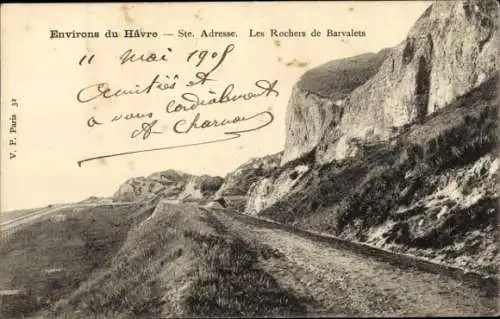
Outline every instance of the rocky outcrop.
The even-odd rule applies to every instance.
[[[182,202],[197,201],[203,203],[207,200],[217,200],[223,203],[225,207],[234,209],[239,211],[243,211],[246,205],[248,192],[253,184],[263,178],[268,177],[278,168],[282,152],[266,156],[262,158],[256,158],[252,159],[240,166],[234,171],[227,174],[226,178],[207,176],[209,175],[196,176],[173,170],[167,170],[162,172],[158,172],[146,177],[136,177],[128,180],[120,186],[113,196],[113,201],[118,202],[147,201],[152,199],[161,200],[166,200],[172,202],[184,201]]]
[[[221,180],[205,176],[200,178],[173,171],[131,180],[124,184],[115,195],[115,200],[130,201],[157,196],[167,199],[210,198],[214,207],[229,208],[294,226],[333,234],[348,240],[365,242],[399,252],[417,255],[469,269],[490,273],[495,272],[499,257],[496,246],[497,228],[499,165],[497,148],[498,108],[498,68],[496,60],[496,46],[498,6],[494,0],[485,1],[434,2],[414,24],[407,36],[398,46],[378,52],[331,62],[305,73],[294,88],[286,114],[286,138],[284,152],[247,162]]]
[[[275,177],[264,178],[252,185],[248,195],[248,200],[245,212],[246,214],[255,215],[261,210],[274,204],[285,195],[290,193],[294,187],[300,180],[303,175],[311,169],[306,165],[300,165],[288,170],[283,170],[279,175]]]
[[[382,247],[389,247],[400,251],[403,245],[405,251],[424,256],[439,262],[448,262],[452,259],[454,264],[467,268],[472,268],[480,266],[482,271],[490,272],[496,270],[492,266],[498,263],[499,259],[495,226],[497,211],[497,202],[500,195],[497,186],[500,182],[499,159],[491,154],[486,154],[473,163],[466,166],[448,170],[442,174],[432,176],[426,180],[436,185],[435,191],[418,198],[409,205],[400,206],[396,211],[393,218],[367,231],[367,242]]]
[[[312,151],[331,127],[337,126],[342,118],[346,99],[353,90],[364,83],[379,70],[382,63],[392,50],[385,49],[376,54],[370,53],[344,59],[332,61],[305,73],[294,87],[288,105],[286,116],[286,123],[287,131],[284,152],[281,163],[283,165]]]
[[[294,190],[297,189],[301,190],[300,186],[304,181],[304,177],[312,170],[314,159],[314,152],[310,152],[310,153],[281,167],[277,167],[272,173],[252,184],[248,192],[248,197],[245,209],[245,214],[255,215],[264,209],[273,205],[286,196],[293,196]]]
[[[216,197],[232,196],[246,196],[252,184],[265,177],[270,175],[279,165],[282,153],[281,152],[260,158],[254,158],[243,164],[233,171],[228,174],[225,178],[224,184],[221,187],[217,192]]]
[[[173,170],[168,170],[155,173],[147,177],[136,177],[128,180],[120,186],[113,196],[113,201],[118,202],[123,202],[146,201],[154,198],[158,198],[168,200],[188,200],[207,199],[212,198],[215,193],[223,183],[222,177],[214,177],[206,175],[200,176],[195,176]]]
[[[366,142],[389,139],[395,129],[409,123],[421,121],[427,116],[451,103],[456,98],[462,95],[491,77],[497,69],[496,56],[496,43],[498,7],[494,0],[486,1],[445,1],[433,3],[413,26],[405,40],[393,49],[366,58],[366,63],[375,74],[367,72],[367,79],[350,82],[351,77],[359,78],[357,73],[365,69],[361,65],[359,69],[350,67],[347,60],[337,61],[348,65],[345,69],[338,67],[329,73],[338,72],[328,79],[327,65],[309,72],[321,74],[317,76],[305,75],[300,81],[290,100],[287,112],[287,135],[282,164],[299,157],[317,147],[317,162],[324,163],[342,159],[356,153],[352,150],[351,139]],[[337,85],[331,86],[340,90],[340,95],[326,94],[322,88],[327,81],[336,82],[341,78],[347,78],[345,86]],[[377,68],[380,58],[385,58],[382,64]]]
[[[211,199],[214,198],[215,194],[220,188],[223,184],[224,180],[222,177],[214,177],[206,175],[200,176],[194,176],[190,178],[184,188],[184,191],[178,196],[179,200],[185,201],[188,200]]]
[[[215,195],[215,199],[222,207],[227,208],[241,212],[245,211],[248,200],[248,195],[254,184],[272,175],[275,170],[279,167],[280,159],[281,161],[282,152],[281,152],[260,158],[254,158],[241,165],[233,171],[227,174],[222,185]]]

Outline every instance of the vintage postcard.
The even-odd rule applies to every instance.
[[[1,121],[0,318],[311,317],[363,317],[477,315],[498,315],[498,212],[500,164],[498,145],[498,4],[495,0],[460,1],[220,2],[33,4],[5,4],[1,6]]]

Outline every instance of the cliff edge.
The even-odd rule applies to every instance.
[[[400,126],[424,119],[490,78],[497,70],[496,55],[496,44],[498,8],[495,1],[440,1],[432,4],[416,22],[405,39],[395,48],[383,50],[376,54],[369,54],[331,62],[307,72],[299,81],[294,90],[287,109],[286,140],[282,164],[300,157],[316,148],[317,162],[326,163],[352,156],[356,151],[351,141],[360,139],[364,141],[387,140]]]

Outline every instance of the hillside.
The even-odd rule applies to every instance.
[[[495,77],[435,114],[424,123],[406,126],[388,143],[361,145],[361,151],[354,157],[346,161],[325,165],[309,162],[310,171],[295,182],[296,186],[275,203],[260,211],[259,215],[297,226],[325,232],[400,252],[409,252],[436,260],[483,272],[495,272],[499,259],[496,245],[497,229],[499,166],[497,147],[498,98],[496,92],[499,77]],[[268,183],[276,186],[284,184],[277,179]]]
[[[196,176],[173,170],[168,170],[154,173],[146,177],[137,177],[131,178],[121,185],[111,199],[115,202],[140,202],[152,200],[159,202],[163,200],[174,202],[196,202],[200,204],[207,204],[215,201],[225,207],[229,207],[244,212],[247,200],[247,194],[254,183],[262,178],[270,175],[279,165],[282,152],[261,158],[254,158],[241,165],[223,178],[218,176],[214,177],[206,175]],[[83,202],[92,202],[98,200],[92,197]]]
[[[339,60],[332,61],[308,71],[302,76],[294,87],[288,105],[286,116],[286,123],[287,131],[285,145],[281,160],[282,164],[307,155],[321,140],[331,125],[337,125],[343,116],[344,106],[351,92],[363,84],[379,71],[379,69],[390,53],[392,49],[384,49],[377,53],[369,53]]]
[[[263,177],[270,175],[278,166],[281,158],[281,152],[279,153],[270,155],[260,158],[254,158],[243,164],[226,176],[223,184],[217,192],[217,197],[228,196],[245,196],[248,192],[251,185]]]
[[[159,316],[173,316],[244,315],[248,316],[301,314],[305,311],[299,300],[288,290],[279,286],[271,276],[257,266],[257,261],[263,258],[272,258],[274,251],[264,244],[248,242],[236,235],[227,233],[221,223],[207,211],[194,206],[169,204],[149,205],[145,203],[124,208],[92,208],[81,211],[64,210],[58,214],[64,218],[48,219],[30,226],[17,233],[0,246],[0,270],[3,288],[22,289],[24,293],[3,301],[0,316],[7,318],[16,317],[21,314],[25,316],[39,316],[43,318],[87,318],[97,316],[107,318],[149,318]],[[30,249],[24,254],[18,253],[26,246]]]
[[[25,292],[22,297],[15,296],[11,299],[3,300],[0,310],[0,317],[9,318],[29,315],[47,307],[78,287],[83,282],[94,272],[98,272],[109,265],[113,255],[120,247],[125,240],[128,232],[134,224],[143,219],[151,212],[151,207],[137,204],[124,207],[111,208],[107,207],[96,207],[81,209],[64,208],[56,215],[30,225],[7,238],[1,238],[0,253],[0,284],[3,289],[21,290]]]

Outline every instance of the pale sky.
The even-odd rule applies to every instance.
[[[282,150],[285,138],[285,112],[293,85],[306,70],[331,60],[379,50],[401,43],[412,25],[431,2],[375,2],[248,3],[222,3],[128,4],[126,8],[119,4],[80,4],[2,5],[2,66],[2,114],[1,211],[44,206],[48,204],[79,201],[91,196],[111,196],[124,181],[131,177],[147,175],[161,170],[174,169],[193,174],[224,175],[253,157],[259,157]],[[183,92],[195,92],[201,97],[209,97],[208,89],[219,92],[230,83],[235,83],[234,93],[255,91],[254,81],[263,79],[278,82],[279,97],[259,98],[249,101],[220,105],[201,106],[199,111],[202,119],[225,119],[269,110],[275,115],[275,121],[263,129],[245,134],[242,138],[222,143],[179,149],[136,154],[87,162],[79,167],[76,162],[90,156],[198,142],[221,137],[226,128],[209,129],[184,135],[171,133],[172,124],[181,119],[190,121],[197,112],[166,114],[164,108],[169,99],[178,99]],[[179,85],[170,93],[158,92],[142,96],[132,96],[78,103],[75,96],[80,89],[101,82],[108,82],[111,87],[133,88],[136,84],[145,87],[156,74],[171,75],[178,74],[182,80],[193,75],[195,68],[186,62],[187,54],[196,49],[223,50],[230,42],[236,46],[213,76],[217,82],[191,90]],[[184,38],[160,36],[155,39],[106,39],[103,32],[110,30],[138,29],[177,34],[179,29],[191,31],[198,36],[202,30],[234,31],[239,34],[237,39]],[[103,121],[119,113],[153,112],[162,130],[169,133],[154,135],[145,141],[130,138],[130,132],[143,122],[138,120],[115,122],[92,128],[87,127],[86,122],[91,115]],[[280,38],[279,45],[268,35],[271,28],[310,32],[315,28],[325,33],[328,28],[335,30],[364,30],[367,37],[351,38],[342,42],[340,38]],[[139,53],[164,53],[170,47],[174,51],[167,62],[120,64],[117,58],[129,48]],[[49,39],[50,32],[53,28],[59,31],[98,31],[102,37],[96,39]],[[10,102],[14,97],[20,105],[15,110],[17,118],[17,134],[8,134],[8,117],[14,112]],[[266,37],[249,39],[249,28],[266,32]],[[77,65],[80,57],[95,54],[92,64]],[[8,142],[14,136],[17,140],[16,148],[8,147]],[[17,157],[9,161],[9,152],[15,149]],[[286,65],[295,60],[308,66]],[[243,127],[258,126],[259,119]]]

